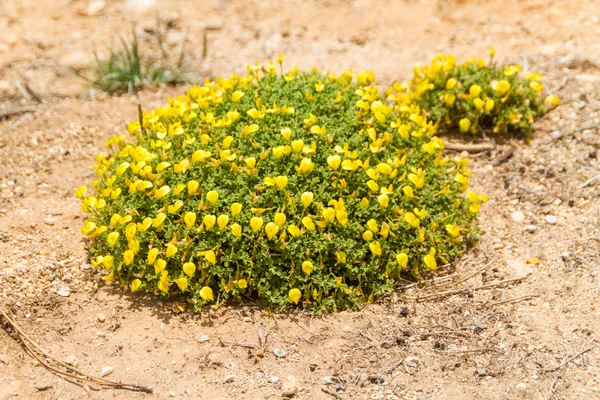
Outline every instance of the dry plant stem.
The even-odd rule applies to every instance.
[[[431,295],[420,297],[407,297],[408,300],[423,301],[432,299],[436,299],[466,292],[469,290],[477,291],[475,290],[483,290],[499,286],[506,284],[513,283],[526,279],[530,275],[526,275],[526,276],[504,280],[494,283],[477,287],[471,288],[466,288],[457,290],[431,294]]]
[[[497,166],[502,164],[507,161],[513,156],[515,149],[513,146],[508,146],[504,151],[492,164],[493,166]]]
[[[19,109],[13,110],[12,110],[5,112],[4,113],[0,112],[0,120],[7,119],[13,116],[35,111],[39,107],[35,106],[26,106]]]
[[[321,390],[325,393],[335,398],[336,399],[342,399],[342,397],[337,393],[325,387],[321,387]]]
[[[592,126],[584,127],[577,128],[569,132],[560,134],[553,138],[556,140],[569,136],[573,134],[587,130],[596,130],[600,129],[600,125],[596,125]]]
[[[579,189],[584,188],[590,185],[596,181],[600,179],[600,175],[597,175],[589,179],[578,187],[581,188]]]
[[[492,306],[493,306],[510,303],[515,303],[528,300],[539,296],[539,294],[535,294],[533,295],[527,295],[515,298],[494,302],[488,304],[487,305]],[[483,304],[482,307],[485,306],[486,304]]]
[[[490,143],[473,144],[457,143],[449,142],[445,141],[444,146],[447,150],[459,151],[476,152],[474,153],[493,150],[496,147]]]
[[[152,389],[141,385],[116,382],[97,377],[92,376],[52,357],[49,353],[44,350],[24,332],[22,330],[13,319],[8,316],[4,311],[0,309],[0,313],[9,324],[15,331],[21,341],[29,352],[31,356],[35,358],[38,362],[50,371],[57,375],[83,383],[95,384],[118,389],[123,389],[148,393],[152,393]],[[53,361],[63,367],[76,373],[77,375],[64,371],[58,369],[48,363],[46,359]],[[43,355],[43,359],[35,350]]]
[[[588,352],[592,350],[598,346],[592,346],[580,352],[564,361],[556,367],[551,369],[547,369],[542,371],[547,373],[554,372],[560,369],[577,358]]]

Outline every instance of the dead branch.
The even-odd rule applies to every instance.
[[[458,151],[465,151],[475,153],[489,151],[494,149],[496,147],[491,143],[470,144],[462,143],[455,143],[446,141],[444,144],[445,149],[449,150]]]
[[[564,361],[556,367],[555,368],[543,370],[543,372],[550,373],[550,372],[554,372],[560,369],[577,358],[590,351],[596,347],[598,346],[594,345],[580,352]]]
[[[589,179],[578,187],[581,188],[579,189],[584,188],[590,185],[596,181],[600,179],[600,175],[597,175]]]
[[[487,304],[490,306],[494,306],[504,304],[513,303],[517,303],[519,302],[528,300],[539,296],[539,294],[536,294],[532,295],[527,295],[515,298],[508,299],[501,301],[494,302]]]
[[[497,166],[502,164],[509,160],[513,155],[516,148],[512,146],[508,146],[498,158],[492,162],[492,166]]]
[[[93,384],[119,389],[152,393],[153,389],[141,385],[124,383],[112,381],[99,377],[95,377],[79,370],[74,367],[56,359],[43,349],[25,333],[7,313],[0,309],[0,315],[7,321],[29,353],[33,357],[42,365],[52,373],[80,384],[84,383]],[[50,364],[49,361],[52,361],[68,371],[62,370]]]

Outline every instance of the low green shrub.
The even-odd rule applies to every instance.
[[[295,68],[285,74],[272,63],[268,67],[250,66],[246,77],[234,75],[190,88],[186,95],[168,100],[168,106],[147,113],[128,126],[137,141],[129,142],[124,134],[107,141],[108,153],[98,155],[95,167],[99,179],[92,183],[92,193],[86,197],[87,187],[77,190],[84,212],[90,214],[81,231],[91,239],[92,264],[107,269],[106,281],[115,280],[131,289],[163,295],[186,292],[198,309],[209,303],[219,304],[229,299],[255,298],[276,309],[300,303],[317,310],[337,309],[369,303],[375,295],[391,291],[400,276],[417,277],[456,257],[476,234],[475,218],[486,197],[467,190],[470,173],[465,159],[443,157],[443,141],[435,136],[435,127],[419,106],[392,105],[381,95],[371,72],[332,74],[299,71]]]
[[[414,66],[414,76],[410,82],[394,84],[388,94],[399,105],[409,106],[415,104],[427,111],[427,117],[442,127],[448,129],[457,129],[465,133],[477,134],[480,127],[491,128],[494,133],[521,132],[527,135],[532,131],[532,124],[535,119],[543,115],[548,109],[557,105],[559,101],[556,96],[543,96],[542,74],[529,72],[520,77],[521,66],[517,64],[499,68],[493,62],[494,49],[490,49],[490,65],[486,65],[484,60],[473,57],[462,64],[457,64],[453,55],[437,55],[428,66]]]

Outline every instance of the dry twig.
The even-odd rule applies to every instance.
[[[501,281],[473,288],[466,288],[457,290],[431,294],[431,295],[420,297],[407,297],[406,299],[418,301],[422,301],[427,300],[436,299],[466,292],[470,290],[476,291],[479,290],[483,290],[507,284],[514,283],[518,282],[527,278],[529,275],[525,276],[503,280]]]
[[[13,329],[18,337],[30,354],[33,357],[43,366],[53,373],[64,378],[75,382],[79,384],[85,383],[92,384],[118,389],[122,389],[149,393],[153,392],[151,388],[141,385],[117,382],[108,380],[100,377],[95,377],[79,370],[74,367],[52,357],[48,352],[44,350],[21,329],[12,318],[7,315],[4,311],[0,309],[0,313]],[[66,369],[66,371],[52,365],[47,361],[51,361]]]
[[[564,132],[557,135],[552,138],[556,140],[578,133],[587,130],[596,130],[600,129],[600,124],[596,125],[577,128],[569,132]]]
[[[547,369],[543,371],[547,373],[554,372],[560,369],[577,358],[590,351],[596,347],[598,346],[594,345],[584,350],[569,358],[562,362],[556,367],[551,369]]]
[[[10,110],[5,112],[4,113],[0,112],[0,120],[7,119],[13,116],[19,115],[37,110],[38,106],[26,106],[19,109]]]
[[[445,149],[449,150],[458,151],[464,151],[476,153],[481,152],[489,151],[494,149],[496,147],[491,143],[487,143],[471,144],[461,143],[447,142],[447,140],[444,144]]]

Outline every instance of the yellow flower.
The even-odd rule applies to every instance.
[[[450,224],[448,224],[444,226],[446,230],[451,236],[456,237],[458,237],[460,234],[460,229],[458,226]]]
[[[336,210],[336,218],[340,224],[341,225],[345,227],[347,225],[348,219],[348,215],[346,211],[347,210]]]
[[[384,194],[378,196],[377,200],[381,207],[386,208],[388,207],[389,203],[389,199],[388,195]]]
[[[474,98],[478,97],[480,95],[482,88],[478,85],[474,84],[476,85],[472,85],[469,89],[469,95]]]
[[[330,155],[332,156],[328,156],[327,161],[328,164],[332,169],[337,170],[339,167],[341,163],[341,157],[338,155]]]
[[[114,263],[114,256],[110,255],[106,255],[108,256],[104,256],[102,260],[102,263],[105,268],[105,269],[109,270],[113,267]]]
[[[430,253],[425,256],[424,256],[423,260],[426,266],[431,270],[435,270],[437,266],[437,263],[435,257],[435,252],[436,254],[435,248],[431,247]]]
[[[134,259],[134,252],[131,250],[126,250],[123,255],[124,259],[125,265],[130,265],[133,263]]]
[[[494,109],[495,103],[493,99],[487,99],[485,104],[485,108],[486,112],[489,112]]]
[[[369,230],[368,230],[364,232],[362,236],[365,241],[371,241],[373,238],[373,232]]]
[[[215,263],[216,265],[216,255],[214,251],[212,250],[207,250],[204,256],[207,261],[214,265]]]
[[[374,241],[368,244],[371,251],[374,255],[379,256],[382,254],[382,250],[381,245],[379,241]]]
[[[263,219],[260,217],[252,217],[250,221],[250,225],[252,229],[255,233],[259,231],[261,228],[263,224]]]
[[[212,190],[206,194],[206,198],[210,203],[214,204],[218,201],[219,197],[218,191]]]
[[[418,208],[414,208],[413,210],[414,214],[420,218],[420,219],[424,219],[427,215],[427,211],[423,208],[419,210]]]
[[[276,213],[274,216],[274,223],[281,227],[285,224],[286,220],[286,215],[282,213]]]
[[[504,95],[509,90],[511,86],[509,82],[505,80],[503,80],[496,82],[492,82],[492,88],[497,91],[502,95]]]
[[[196,270],[196,268],[195,264],[191,262],[188,262],[183,264],[183,271],[187,276],[192,277],[194,274]]]
[[[246,94],[240,91],[234,91],[236,92],[232,93],[231,99],[234,103],[238,103],[241,99]]]
[[[459,121],[459,127],[461,132],[468,132],[471,125],[471,121],[467,118],[464,118]]]
[[[300,163],[300,165],[295,167],[296,171],[301,174],[306,175],[307,175],[313,171],[314,167],[314,163],[308,158],[303,158]]]
[[[545,104],[548,106],[555,107],[559,105],[560,101],[558,97],[556,96],[547,96],[544,100]]]
[[[420,220],[411,212],[407,212],[409,213],[405,213],[404,218],[406,222],[414,228],[416,228],[420,226]]]
[[[278,232],[279,228],[275,223],[271,222],[268,222],[265,227],[265,231],[269,240],[272,240]]]
[[[117,232],[113,232],[109,234],[107,238],[107,242],[111,248],[115,246],[116,242],[117,242],[119,237],[119,233]]]
[[[475,107],[478,111],[481,111],[483,108],[483,100],[479,98],[475,98],[473,101],[473,103]]]
[[[398,253],[396,257],[397,262],[401,269],[405,269],[407,267],[408,263],[408,255],[405,253]]]
[[[451,106],[454,105],[456,98],[456,96],[452,93],[446,93],[444,96],[444,101],[447,106]]]
[[[196,213],[192,212],[187,212],[184,217],[184,221],[188,228],[189,229],[190,229],[194,226],[196,219]]]
[[[247,288],[247,281],[244,279],[239,279],[237,282],[237,286],[241,289],[243,289]]]
[[[165,185],[166,186],[163,186],[157,190],[155,191],[155,195],[154,195],[156,199],[160,199],[167,195],[170,191],[170,187]]]
[[[543,86],[538,82],[534,81],[531,81],[529,85],[531,89],[538,93],[542,91],[543,90]]]
[[[156,217],[152,220],[152,225],[155,229],[156,228],[160,227],[166,218],[166,214],[161,212],[162,213],[158,213]]]
[[[128,162],[123,162],[117,167],[116,171],[116,175],[118,176],[122,176],[130,166],[130,163]]]
[[[195,180],[192,180],[187,183],[187,185],[188,195],[192,195],[196,193],[199,187],[199,182]]]
[[[378,231],[378,225],[376,220],[372,219],[371,219],[367,222],[367,226],[370,231],[374,232],[374,233]]]
[[[327,132],[327,128],[324,126],[318,127],[320,126],[314,125],[313,125],[310,130],[310,132],[319,136],[322,136],[326,134]]]
[[[236,224],[231,225],[231,233],[236,237],[241,237],[242,233],[242,228],[239,224],[235,223]]]
[[[181,291],[184,292],[187,290],[188,286],[188,279],[184,276],[180,276],[176,281],[177,286],[178,286]]]
[[[301,234],[301,230],[295,225],[289,225],[288,228],[288,232],[294,237],[295,237]]]
[[[235,202],[231,204],[230,208],[231,212],[231,215],[235,217],[236,216],[242,211],[242,204],[238,203],[239,202]]]
[[[214,215],[210,214],[203,216],[203,222],[204,226],[207,231],[213,228],[216,222],[216,218]]]
[[[154,264],[155,274],[160,274],[166,267],[166,261],[162,259],[157,259],[155,263]]]
[[[81,186],[80,188],[76,190],[75,195],[77,198],[82,199],[83,199],[84,196],[88,189],[86,186]]]
[[[225,228],[229,221],[229,217],[226,215],[220,215],[217,219],[217,224],[221,230]]]
[[[282,128],[281,130],[281,134],[284,139],[289,141],[291,138],[292,132],[290,128]]]
[[[140,286],[141,286],[141,282],[140,279],[134,279],[131,283],[130,289],[131,287],[131,292],[133,293],[137,292]]]
[[[301,294],[302,295],[300,290],[296,288],[292,288],[289,292],[288,296],[291,301],[295,304],[299,304],[298,303],[301,298]]]
[[[309,206],[312,202],[314,197],[314,194],[311,192],[303,192],[301,196],[301,201],[303,205],[305,208]]]
[[[304,261],[302,264],[302,268],[303,272],[307,275],[310,275],[314,269],[314,268],[313,264],[309,261]]]
[[[328,208],[323,209],[322,214],[324,219],[328,222],[334,222],[336,214],[335,209],[331,207],[326,207]]]
[[[166,256],[169,257],[173,257],[178,251],[178,247],[171,243],[167,245]]]
[[[253,125],[245,126],[240,133],[242,137],[248,136],[249,135],[259,130],[259,126],[256,124],[251,124]]]
[[[153,265],[155,262],[159,252],[158,248],[153,248],[149,250],[147,258],[147,262],[149,265]]]
[[[449,90],[453,89],[456,86],[457,80],[453,78],[450,78],[446,83],[446,89]]]
[[[302,223],[305,227],[307,230],[311,231],[315,229],[315,226],[313,221],[311,217],[307,216],[302,218]]]
[[[158,289],[165,293],[168,293],[169,287],[169,283],[168,272],[166,271],[161,271],[161,276],[157,285]]]
[[[279,189],[284,189],[288,183],[288,177],[286,176],[277,176],[275,179],[275,183]]]
[[[336,251],[336,256],[337,260],[336,264],[342,264],[346,263],[347,257],[346,253],[339,251],[337,253]]]
[[[385,238],[387,238],[389,234],[390,228],[389,224],[388,224],[385,222],[383,222],[381,226],[380,235],[381,235]]]
[[[212,289],[210,287],[206,286],[205,286],[201,288],[200,293],[201,298],[206,301],[212,301],[214,300],[213,293]]]
[[[496,53],[496,51],[495,47],[490,47],[489,52],[490,57],[494,57]]]
[[[372,191],[375,192],[377,192],[379,189],[379,185],[373,180],[369,180],[367,183],[368,188]]]

